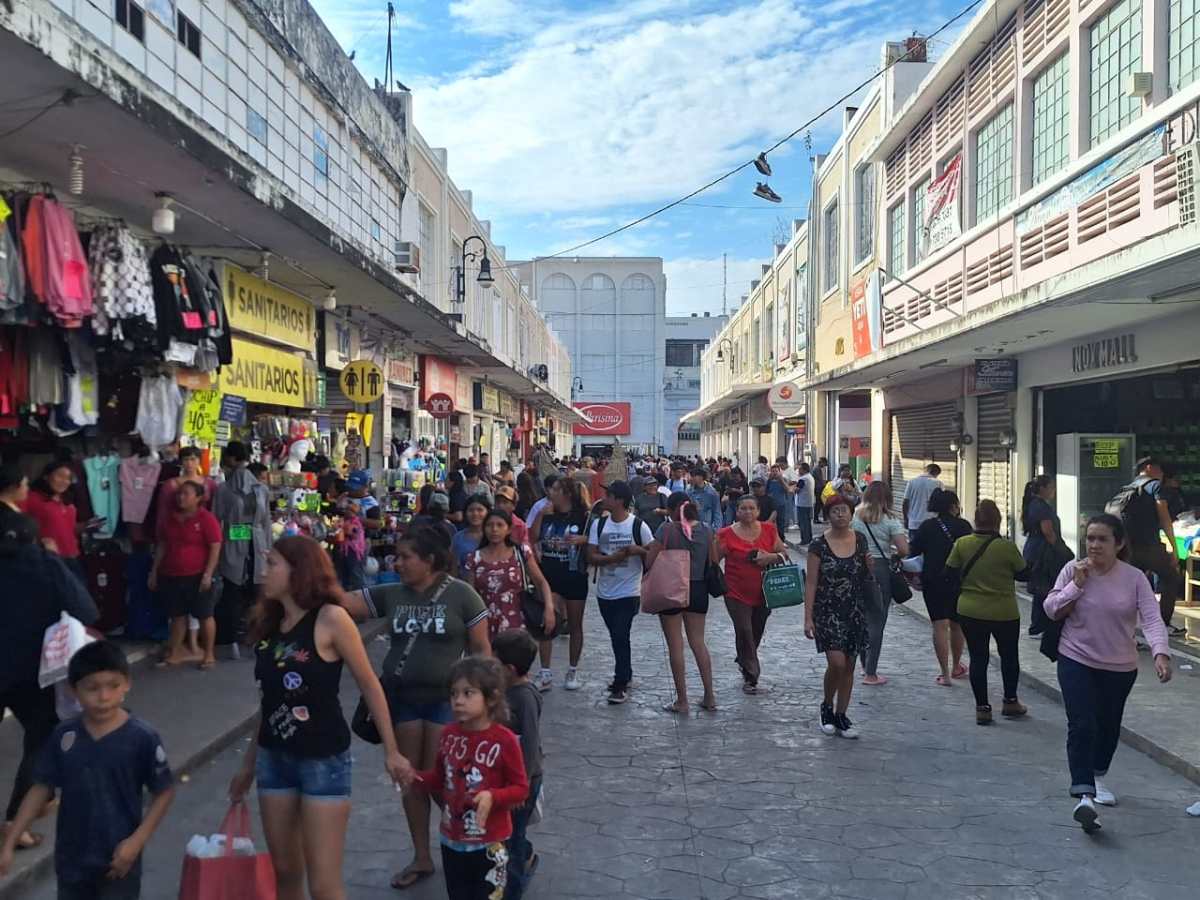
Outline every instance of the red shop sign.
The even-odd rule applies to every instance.
[[[433,418],[443,419],[447,418],[454,413],[454,401],[452,397],[444,393],[435,393],[429,397],[425,404],[425,408]]]
[[[585,436],[614,435],[629,435],[631,430],[631,404],[627,402],[594,403],[575,403],[574,407],[586,421],[573,426],[573,434]]]
[[[456,396],[457,390],[457,379],[456,366],[436,356],[421,355],[421,374],[420,395],[422,404],[428,404],[429,400],[436,394],[444,394],[452,398]]]

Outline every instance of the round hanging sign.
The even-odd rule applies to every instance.
[[[385,380],[382,369],[371,360],[357,360],[347,364],[340,374],[339,383],[342,393],[352,402],[365,404],[380,399],[383,394]]]

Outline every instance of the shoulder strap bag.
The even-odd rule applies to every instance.
[[[944,574],[947,581],[954,590],[955,594],[960,593],[970,572],[993,541],[997,539],[998,535],[991,535],[964,566],[961,572],[956,574],[954,568],[947,566],[944,570]]]
[[[365,742],[377,745],[383,743],[377,724],[374,720],[364,699],[361,695],[351,719],[351,731]],[[380,680],[386,692],[388,685],[398,685],[400,672],[418,637],[419,633],[412,633],[407,636],[400,658],[400,662],[393,673],[381,673]],[[451,581],[451,576],[446,575],[430,599],[430,604],[436,603]]]
[[[536,586],[531,581],[522,549],[518,546],[514,546],[514,552],[521,572],[522,580],[521,607],[524,620],[527,628],[537,636],[541,636],[545,623],[545,608]]]
[[[899,604],[907,602],[912,596],[912,590],[903,572],[900,562],[894,556],[890,557],[884,552],[869,523],[863,522],[878,553],[888,562],[890,586],[893,601]]]

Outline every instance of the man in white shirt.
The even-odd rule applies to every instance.
[[[905,522],[911,540],[915,539],[915,535],[921,524],[933,515],[928,511],[928,503],[934,491],[943,488],[942,482],[938,480],[941,470],[939,464],[931,463],[926,466],[923,474],[908,482],[905,489],[902,508]]]
[[[608,703],[622,705],[628,698],[628,686],[632,678],[631,627],[640,609],[640,592],[646,552],[654,539],[649,527],[631,513],[633,497],[629,483],[617,481],[608,486],[604,504],[610,515],[594,522],[588,536],[589,563],[598,568],[596,590],[601,614],[609,631],[615,659],[614,679],[609,688]],[[634,532],[635,523],[640,527]]]
[[[808,545],[813,540],[813,508],[815,504],[815,480],[808,463],[801,462],[799,466],[794,498],[797,514],[798,523],[801,533],[801,544]]]

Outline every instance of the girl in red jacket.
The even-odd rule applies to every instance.
[[[507,721],[504,670],[495,659],[473,656],[458,661],[450,670],[450,703],[456,721],[443,729],[434,769],[416,774],[418,787],[442,801],[441,848],[448,900],[502,900],[505,892],[508,858],[505,842],[512,835],[511,810],[525,802],[529,788],[518,737],[497,721]]]

